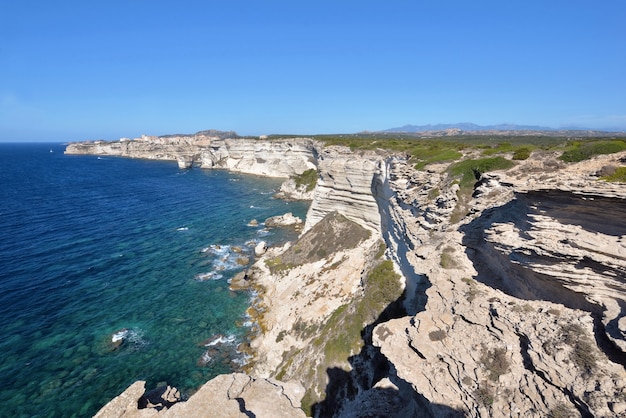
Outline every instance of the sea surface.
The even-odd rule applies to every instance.
[[[0,144],[0,393],[0,417],[83,417],[92,415],[136,380],[146,380],[148,390],[165,381],[188,395],[217,374],[230,372],[246,359],[235,349],[251,332],[245,313],[252,295],[246,292],[234,293],[228,290],[228,279],[243,269],[244,256],[253,259],[253,245],[261,239],[276,244],[295,237],[293,232],[280,229],[267,230],[262,223],[267,217],[291,212],[304,219],[308,203],[279,201],[271,196],[282,180],[235,174],[219,170],[179,170],[176,163],[107,157],[63,155],[63,144]],[[118,331],[123,338],[119,347],[111,340]],[[207,341],[218,336],[218,343],[206,347]],[[259,220],[259,226],[248,226],[252,218]]]

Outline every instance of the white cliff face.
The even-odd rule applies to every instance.
[[[264,176],[279,177],[287,177],[299,174],[309,169],[316,168],[317,150],[318,145],[315,141],[304,138],[283,140],[264,140],[236,139],[214,140],[209,147],[203,149],[201,156],[201,167],[206,168],[223,168],[231,171]]]
[[[242,173],[273,177],[288,177],[316,167],[318,142],[305,138],[268,140],[252,139],[224,139],[202,135],[193,136],[148,137],[132,140],[82,142],[69,144],[66,149],[66,154],[82,154],[116,156],[134,158],[165,160],[177,161],[180,168],[188,168],[195,164],[199,164],[204,168],[219,168]]]
[[[117,141],[90,141],[68,144],[65,153],[70,154],[82,154],[116,156],[131,158],[166,160],[177,161],[180,168],[190,168],[200,157],[200,152],[202,148],[211,142],[212,138],[205,135],[192,135],[188,136],[179,136],[159,137],[145,136],[134,140],[124,139]]]
[[[318,165],[319,177],[314,193],[313,200],[306,217],[305,232],[331,212],[336,211],[380,235],[380,217],[376,200],[372,194],[372,187],[375,177],[381,168],[381,163],[384,157],[374,153],[359,155],[353,153],[345,147],[327,147],[318,156]]]

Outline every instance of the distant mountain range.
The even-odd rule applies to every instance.
[[[382,131],[385,132],[417,132],[440,131],[451,129],[459,129],[465,131],[487,131],[491,130],[514,131],[522,130],[541,131],[553,131],[557,129],[541,126],[509,124],[485,125],[479,125],[467,122],[467,123],[442,124],[414,125],[405,125],[401,127],[393,128]],[[581,129],[585,130],[585,128],[566,128],[569,129]]]

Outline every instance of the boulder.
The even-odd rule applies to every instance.
[[[254,252],[257,257],[263,255],[267,250],[267,243],[264,241],[260,241],[255,247]]]
[[[304,222],[300,218],[295,216],[290,212],[281,215],[268,218],[265,221],[265,225],[268,227],[284,227],[301,225]]]

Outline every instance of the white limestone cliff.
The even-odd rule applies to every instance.
[[[230,171],[272,177],[287,177],[299,174],[311,168],[316,168],[317,150],[318,145],[314,140],[303,138],[295,138],[284,140],[265,140],[235,139],[213,140],[209,146],[202,149],[200,162],[203,168],[222,168]]]
[[[318,142],[307,138],[277,139],[223,138],[198,134],[188,136],[144,137],[133,140],[107,141],[88,141],[68,144],[65,154],[118,156],[122,157],[177,161],[180,168],[188,168],[195,164],[205,168],[219,168],[242,173],[273,177],[288,177],[316,167]]]
[[[319,177],[313,196],[313,200],[307,215],[304,231],[308,230],[328,214],[334,211],[338,211],[349,219],[355,220],[367,228],[379,234],[381,229],[379,215],[376,200],[372,194],[372,182],[379,171],[383,156],[372,152],[356,154],[344,147],[335,146],[323,149],[318,156],[317,166]]]

